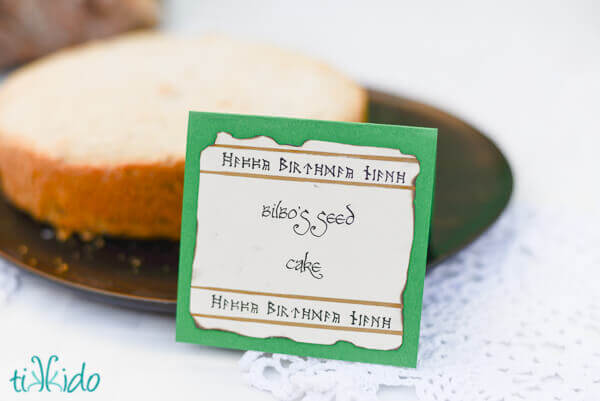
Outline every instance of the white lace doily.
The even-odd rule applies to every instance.
[[[279,400],[329,401],[360,400],[376,400],[380,386],[414,386],[419,400],[501,401],[518,400],[546,401],[600,400],[600,231],[594,223],[600,220],[545,212],[532,214],[513,206],[489,231],[471,246],[427,275],[425,285],[418,367],[414,369],[249,352],[239,362],[245,378],[253,387],[270,392]]]
[[[18,283],[18,277],[17,268],[9,264],[7,261],[0,259],[0,306],[2,306],[8,299],[11,294],[16,290]]]

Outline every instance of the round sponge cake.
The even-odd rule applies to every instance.
[[[18,70],[9,76],[0,88],[0,180],[4,194],[13,204],[40,220],[51,223],[63,233],[102,234],[142,238],[179,238],[187,123],[187,115],[190,110],[279,116],[342,121],[364,121],[367,102],[365,91],[338,72],[317,61],[269,46],[241,42],[215,35],[191,40],[154,33],[137,33],[64,50]]]

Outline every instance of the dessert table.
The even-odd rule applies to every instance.
[[[16,398],[8,380],[34,356],[58,355],[61,365],[73,370],[85,362],[87,374],[98,373],[102,381],[95,393],[73,392],[72,399],[163,399],[175,396],[181,399],[318,400],[374,399],[378,390],[380,399],[427,400],[523,399],[596,400],[600,398],[600,272],[598,186],[598,94],[600,90],[600,6],[593,2],[510,1],[494,4],[472,1],[426,3],[420,2],[360,2],[194,1],[165,1],[162,29],[185,34],[217,32],[264,41],[299,50],[329,62],[366,85],[423,101],[455,114],[486,132],[508,156],[515,176],[515,191],[509,209],[485,235],[459,254],[437,267],[426,277],[419,360],[417,370],[246,353],[175,342],[175,323],[172,315],[131,310],[101,303],[0,261],[0,318],[3,327],[0,345],[0,400]],[[46,399],[49,394],[30,394],[28,399]]]

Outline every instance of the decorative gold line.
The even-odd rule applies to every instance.
[[[269,179],[274,180],[283,180],[301,182],[311,182],[346,185],[363,186],[399,189],[415,190],[415,186],[407,185],[399,185],[356,182],[348,182],[342,181],[321,179],[279,176],[259,174],[255,174],[232,172],[222,171],[200,170],[200,173],[212,174],[230,176],[253,178]]]
[[[388,307],[402,309],[402,304],[400,303],[383,302],[375,301],[357,300],[337,298],[320,297],[314,296],[273,293],[243,290],[222,288],[213,287],[197,286],[192,285],[191,288],[214,291],[238,293],[243,294],[252,295],[269,296],[285,298],[318,301],[333,302],[364,305]]]
[[[372,155],[352,154],[328,152],[304,150],[271,148],[263,147],[255,147],[239,145],[214,144],[209,147],[216,147],[238,149],[245,149],[252,150],[276,152],[297,153],[306,154],[327,156],[346,157],[370,160],[387,161],[394,161],[414,163],[418,163],[417,158],[386,156]]]
[[[276,321],[264,319],[260,319],[214,315],[191,313],[192,316],[224,320],[228,320],[244,322],[257,323],[299,327],[310,328],[324,329],[344,331],[348,331],[363,332],[383,334],[399,335],[403,335],[403,331],[395,330],[388,330],[368,328],[325,325],[306,323],[283,321]]]

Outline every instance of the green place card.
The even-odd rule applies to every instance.
[[[436,129],[388,125],[335,122],[225,114],[191,112],[189,117],[179,272],[177,314],[177,340],[221,347],[415,367],[417,355],[424,275],[432,209],[437,137]]]

